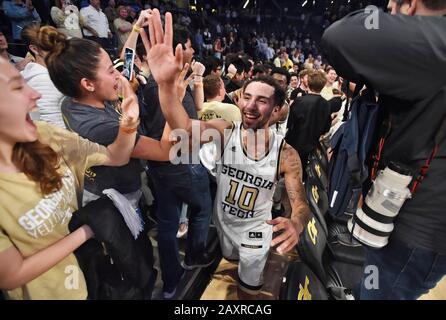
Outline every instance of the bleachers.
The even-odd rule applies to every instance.
[[[350,235],[345,223],[333,221],[327,214],[328,208],[328,197],[327,193],[328,181],[326,173],[329,165],[325,150],[321,146],[311,154],[305,168],[306,176],[304,183],[310,208],[312,212],[310,221],[307,227],[301,235],[297,249],[301,260],[290,264],[282,284],[281,298],[286,299],[304,299],[305,295],[296,291],[304,289],[307,298],[311,296],[311,299],[351,299],[351,291],[359,282],[362,276],[364,257],[364,250],[361,244]]]

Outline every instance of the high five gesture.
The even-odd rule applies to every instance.
[[[173,51],[173,38],[172,15],[168,12],[165,16],[165,26],[164,30],[161,22],[160,13],[157,9],[154,9],[149,20],[149,40],[146,44],[147,58],[151,72],[155,80],[160,87],[167,84],[170,85],[174,85],[179,75],[183,68],[183,52],[181,44],[178,44],[175,50],[175,55]]]

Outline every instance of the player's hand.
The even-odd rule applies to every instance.
[[[159,86],[166,85],[173,85],[177,82],[178,76],[183,69],[183,52],[182,45],[178,44],[175,50],[175,55],[173,51],[173,35],[172,16],[168,11],[165,16],[165,30],[163,30],[159,10],[155,8],[149,20],[149,40],[147,44],[147,59],[152,75]]]
[[[272,248],[278,245],[277,252],[280,254],[291,252],[295,247],[299,241],[299,237],[304,228],[303,224],[299,221],[295,221],[287,218],[282,217],[278,217],[277,219],[271,220],[266,221],[266,223],[273,226],[273,232],[277,232],[282,231],[279,235],[272,240],[271,244]]]

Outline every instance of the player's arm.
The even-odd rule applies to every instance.
[[[182,98],[184,97],[185,89],[189,82],[189,78],[185,78],[189,65],[186,64],[174,83],[159,84],[159,98],[162,112],[166,120],[172,129],[185,129],[189,135],[190,140],[194,138],[191,133],[200,132],[200,143],[207,143],[211,141],[215,135],[209,134],[203,134],[204,131],[211,130],[217,131],[221,139],[224,135],[224,130],[229,128],[233,125],[225,120],[219,119],[211,120],[206,122],[197,120],[190,119],[185,109],[182,104]],[[198,130],[192,127],[200,128]]]
[[[159,98],[161,109],[166,120],[169,124],[172,130],[179,129],[183,129],[192,132],[192,126],[196,120],[191,120],[182,105],[182,96],[184,96],[184,89],[189,79],[185,79],[189,66],[188,64],[183,65],[183,51],[180,43],[173,53],[173,38],[172,15],[166,12],[165,19],[165,32],[162,27],[159,10],[154,9],[149,21],[149,42],[146,46],[148,62],[153,76],[159,87]],[[197,122],[201,132],[207,129],[216,129],[222,137],[225,129],[231,127],[231,124],[225,121]],[[203,139],[202,144],[211,140]],[[200,133],[200,140],[202,135]]]
[[[290,252],[297,245],[301,232],[303,231],[309,220],[310,214],[310,210],[307,203],[303,185],[302,182],[302,167],[299,155],[296,150],[289,145],[285,144],[280,160],[280,169],[279,173],[284,176],[287,192],[292,208],[291,218],[279,217],[266,223],[273,225],[273,232],[282,231],[280,235],[273,239],[271,246],[280,245],[276,250],[280,253]]]

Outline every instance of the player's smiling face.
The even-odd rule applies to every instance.
[[[239,106],[242,114],[243,125],[244,129],[251,129],[255,130],[265,128],[267,128],[269,120],[274,109],[275,100],[274,97],[274,87],[262,82],[255,82],[250,83],[245,89],[239,102]]]

